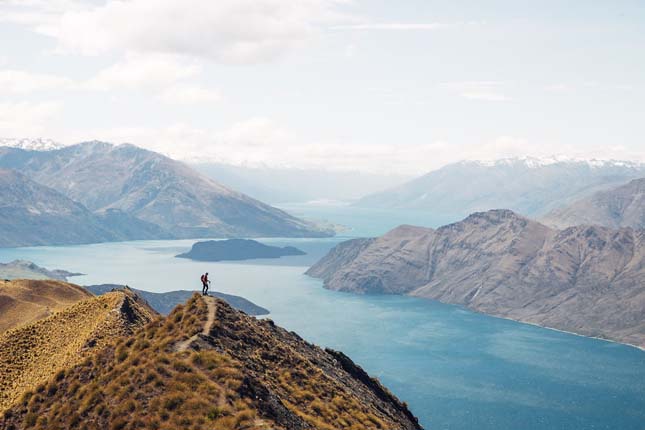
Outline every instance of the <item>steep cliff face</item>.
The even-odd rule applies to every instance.
[[[363,293],[407,294],[466,306],[477,311],[592,336],[603,337],[637,345],[645,344],[645,231],[626,228],[617,230],[591,226],[574,227],[559,231],[505,210],[496,210],[472,215],[462,221],[435,230],[420,227],[402,226],[373,241],[363,248],[364,242],[344,244],[347,259],[321,260],[306,273],[323,278],[328,289]],[[337,250],[330,255],[339,255]]]
[[[7,409],[0,421],[0,430],[28,427],[38,429],[65,428],[109,429],[151,428],[162,429],[279,429],[288,430],[311,429],[390,429],[413,430],[421,428],[405,405],[342,353],[321,349],[304,341],[295,334],[275,326],[270,320],[258,320],[233,309],[221,300],[196,295],[183,306],[179,306],[166,318],[157,319],[129,337],[125,335],[100,349],[83,361],[62,370],[41,387],[26,392]]]
[[[598,225],[614,228],[629,227],[640,229],[645,228],[645,178],[632,181],[624,185],[604,191],[597,192],[586,198],[577,201],[567,206],[553,210],[542,219],[545,224],[560,228],[583,224]]]

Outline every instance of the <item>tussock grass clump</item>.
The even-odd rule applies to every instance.
[[[15,416],[23,416],[22,424],[34,429],[76,428],[125,430],[143,428],[164,430],[185,429],[261,429],[276,428],[269,423],[258,419],[251,401],[242,398],[236,390],[242,385],[243,376],[237,363],[231,358],[214,350],[174,352],[173,345],[201,331],[207,318],[207,307],[197,295],[184,306],[178,306],[166,319],[157,319],[132,336],[118,340],[87,360],[65,371],[55,374],[52,381],[58,389],[49,391],[50,385],[45,384],[42,388],[44,394],[39,398],[37,411],[32,411],[21,403],[10,411]],[[29,404],[37,394],[24,397]]]
[[[65,377],[65,368],[89,359],[94,352],[110,344],[114,340],[128,335],[154,318],[153,313],[144,307],[132,302],[130,297],[122,292],[112,292],[99,297],[92,297],[72,304],[44,319],[12,329],[0,335],[0,411],[17,401],[24,392],[31,390],[50,396],[54,395],[58,385]],[[126,316],[120,311],[127,304],[131,315]],[[48,385],[44,383],[53,378],[52,383]],[[81,288],[74,286],[73,292]]]

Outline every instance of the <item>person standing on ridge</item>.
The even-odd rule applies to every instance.
[[[201,276],[202,288],[202,294],[204,295],[208,295],[208,290],[210,282],[210,281],[208,278],[208,272],[207,272]]]

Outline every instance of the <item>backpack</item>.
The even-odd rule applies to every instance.
[[[205,283],[205,276],[204,274],[200,276],[202,277],[200,278],[202,283]]]

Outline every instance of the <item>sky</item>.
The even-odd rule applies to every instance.
[[[556,0],[189,0],[0,0],[0,138],[48,138],[67,144],[90,140],[131,143],[187,161],[218,162],[239,165],[358,171],[382,174],[417,175],[461,159],[492,159],[529,156],[610,159],[645,161],[645,0]]]

